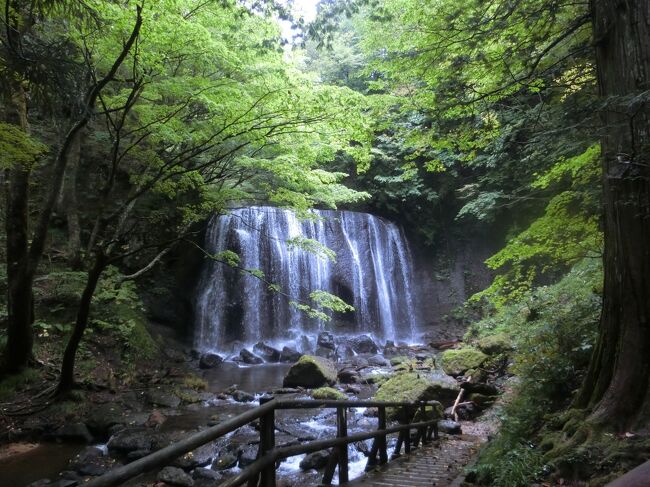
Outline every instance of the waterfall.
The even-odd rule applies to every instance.
[[[278,342],[327,328],[338,334],[371,333],[376,339],[409,341],[413,338],[418,322],[412,280],[413,271],[410,252],[402,231],[395,224],[369,214],[346,211],[312,210],[312,218],[300,220],[292,211],[271,207],[249,207],[232,210],[229,214],[212,217],[205,238],[205,248],[211,255],[228,250],[239,254],[241,268],[258,270],[264,273],[264,281],[219,262],[207,261],[202,273],[195,305],[195,346],[202,350],[221,350],[229,343],[237,341],[249,344],[262,340]],[[290,301],[308,302],[310,292],[321,289],[339,296],[356,309],[351,313],[327,313],[332,319],[327,323],[322,323],[291,306]],[[287,245],[287,241],[299,237],[315,240],[337,253],[335,261],[305,250]],[[281,292],[270,291],[268,283],[277,284]]]

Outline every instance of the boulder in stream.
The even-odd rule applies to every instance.
[[[301,470],[319,469],[324,468],[327,464],[329,457],[330,453],[326,450],[322,450],[308,454],[300,463],[299,466]]]
[[[333,362],[325,358],[309,355],[304,355],[289,370],[283,381],[283,387],[300,387],[315,388],[327,385],[333,385],[336,381],[337,376],[336,369]]]
[[[212,353],[207,353],[200,356],[199,362],[199,368],[204,369],[210,369],[215,367],[224,361],[220,355]]]
[[[238,390],[234,390],[231,394],[232,397],[235,401],[243,403],[248,402],[252,402],[255,398],[253,394],[244,391]]]
[[[263,342],[259,342],[254,345],[253,349],[253,353],[262,358],[266,362],[275,363],[280,361],[281,353],[279,350],[270,346]]]
[[[179,468],[169,466],[164,468],[159,472],[156,479],[165,483],[173,486],[186,487],[191,487],[194,485],[194,481],[192,477]]]
[[[244,347],[240,352],[239,357],[241,361],[247,364],[251,364],[253,365],[260,364],[264,363],[264,360],[251,352]]]
[[[335,345],[335,338],[333,334],[329,332],[324,331],[319,334],[317,340],[317,347],[320,347],[332,350],[335,350],[336,346]]]
[[[297,350],[288,346],[284,346],[281,352],[280,357],[280,362],[291,363],[298,361],[303,354]]]
[[[378,354],[379,349],[375,343],[369,335],[359,335],[361,336],[354,337],[349,341],[351,348],[357,353],[361,353]]]

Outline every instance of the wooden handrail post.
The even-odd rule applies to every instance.
[[[427,427],[425,426],[419,428],[419,439],[423,446],[429,442],[426,435],[427,431]],[[420,416],[419,421],[422,422],[426,421],[426,403],[422,402],[420,405]]]
[[[344,444],[339,447],[338,461],[339,469],[339,485],[349,481],[348,458],[348,444]],[[347,408],[342,406],[337,408],[337,438],[343,438],[347,437]]]
[[[387,447],[387,435],[384,434],[376,439],[378,447],[379,459],[379,464],[382,465],[386,464],[388,462]],[[387,426],[386,419],[386,409],[383,405],[378,408],[378,430],[385,430]]]
[[[260,444],[258,453],[258,457],[260,458],[275,448],[275,410],[273,408],[260,418]],[[260,480],[260,487],[276,487],[276,471],[275,464],[273,464],[261,471]],[[272,397],[264,397],[260,399],[260,405],[261,405],[273,399]]]

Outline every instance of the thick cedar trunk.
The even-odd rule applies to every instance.
[[[106,266],[106,261],[105,257],[101,252],[96,255],[92,269],[88,272],[86,284],[81,297],[77,313],[75,325],[66,347],[63,357],[61,372],[57,389],[57,394],[64,394],[70,391],[74,384],[74,369],[77,350],[87,326],[90,314],[91,304],[93,296],[102,273]]]
[[[592,408],[592,420],[622,429],[644,420],[639,414],[644,410],[650,375],[650,260],[650,105],[642,93],[650,89],[650,3],[646,0],[591,0],[600,95],[607,101],[602,115],[604,124],[602,139],[604,227],[605,246],[604,267],[605,280],[600,333],[585,382],[576,402],[578,406]]]

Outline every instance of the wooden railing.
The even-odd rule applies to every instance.
[[[411,447],[427,443],[433,438],[438,439],[436,407],[432,407],[432,418],[427,420],[427,402],[410,403],[406,402],[359,401],[339,400],[285,400],[268,397],[260,399],[260,406],[214,426],[206,429],[131,463],[114,469],[84,485],[88,487],[108,487],[118,485],[145,472],[167,465],[178,457],[254,421],[259,420],[260,442],[256,461],[248,466],[237,475],[220,484],[221,487],[233,487],[248,483],[248,487],[276,487],[276,466],[278,462],[289,457],[332,448],[322,481],[323,485],[330,485],[337,467],[339,471],[339,485],[348,482],[348,444],[374,438],[368,461],[368,467],[388,463],[387,435],[399,433],[393,454],[399,455],[403,445],[405,453],[410,453]],[[329,408],[336,409],[337,434],[335,438],[313,441],[285,447],[275,447],[275,411],[287,409],[307,409],[311,408]],[[378,428],[374,431],[347,435],[347,410],[354,407],[376,407],[378,411]],[[398,408],[400,420],[396,426],[387,427],[387,408]],[[416,430],[415,438],[411,437],[410,430]]]

